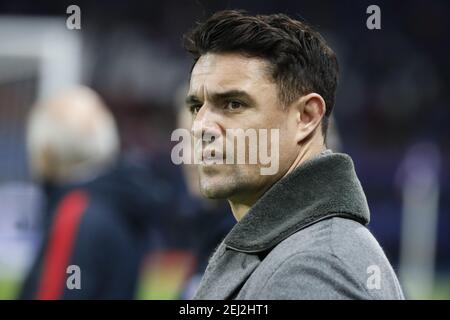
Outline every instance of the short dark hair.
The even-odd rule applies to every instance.
[[[268,61],[271,67],[271,74],[278,86],[279,98],[284,105],[288,105],[302,95],[313,92],[320,94],[326,103],[326,109],[322,124],[322,132],[326,137],[329,117],[333,108],[338,78],[338,62],[335,54],[320,34],[305,23],[291,18],[284,14],[259,15],[251,16],[244,11],[227,10],[216,13],[204,22],[200,23],[192,30],[184,36],[184,43],[186,50],[194,56],[194,65],[201,56],[207,53],[240,53],[248,56],[259,57]]]

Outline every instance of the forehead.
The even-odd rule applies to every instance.
[[[190,94],[202,94],[204,91],[209,92],[219,92],[232,89],[236,89],[248,91],[252,91],[262,86],[270,85],[274,84],[269,73],[269,63],[261,58],[252,57],[248,57],[238,54],[233,53],[225,54],[215,54],[209,53],[201,56],[195,65],[191,73],[190,90]]]

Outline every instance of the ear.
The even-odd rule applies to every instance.
[[[326,109],[326,105],[324,100],[319,94],[315,93],[310,93],[299,98],[296,104],[297,124],[297,130],[296,139],[297,143],[302,141],[318,128],[325,113]]]

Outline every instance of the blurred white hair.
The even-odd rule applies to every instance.
[[[27,146],[32,173],[38,180],[47,180],[56,183],[65,183],[88,179],[100,173],[116,161],[119,150],[119,140],[116,125],[113,117],[98,95],[88,87],[77,87],[50,99],[39,103],[33,107],[29,115],[27,131]]]

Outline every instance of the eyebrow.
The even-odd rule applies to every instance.
[[[195,95],[190,95],[186,97],[185,101],[186,105],[191,105],[201,103],[200,99]]]
[[[241,90],[229,90],[229,91],[213,93],[210,98],[214,101],[221,101],[229,99],[243,99],[247,101],[249,103],[254,103],[254,99],[246,92]],[[185,101],[187,105],[198,104],[196,103],[201,103],[201,100],[195,95],[188,95]]]

